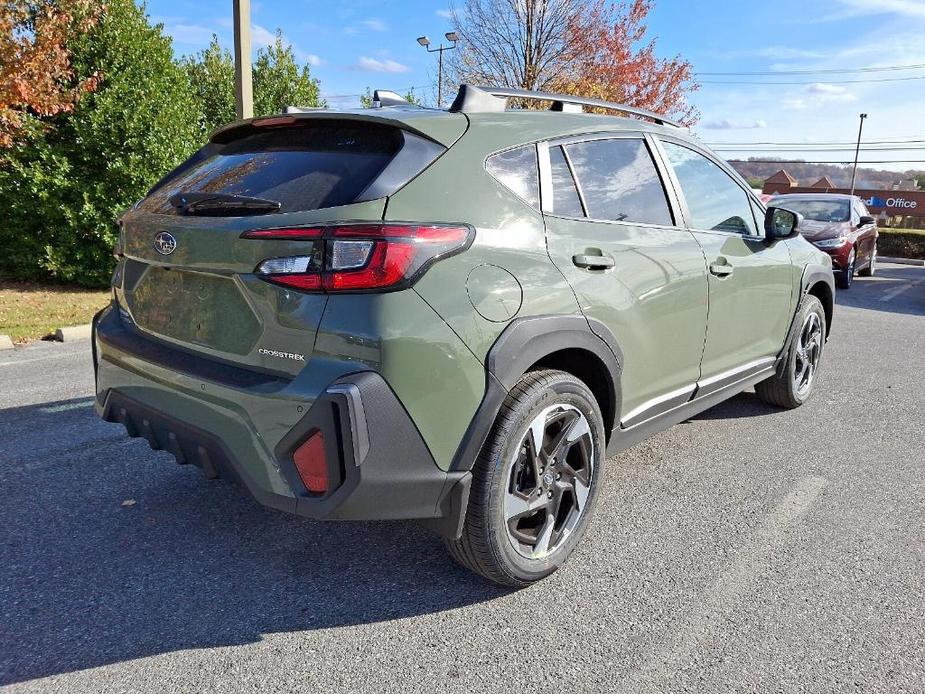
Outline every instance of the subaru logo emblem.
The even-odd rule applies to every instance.
[[[163,255],[169,255],[174,252],[177,246],[177,242],[174,236],[168,232],[162,231],[155,236],[154,241],[154,247],[157,252]]]

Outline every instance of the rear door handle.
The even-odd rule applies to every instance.
[[[709,270],[712,275],[719,277],[727,277],[733,274],[734,270],[733,266],[724,258],[721,258],[709,265]]]
[[[577,254],[573,256],[573,262],[576,266],[589,269],[606,269],[615,267],[615,261],[611,256],[603,255]]]

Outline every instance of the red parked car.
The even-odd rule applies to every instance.
[[[837,287],[844,289],[849,288],[855,273],[865,276],[872,276],[876,270],[878,232],[875,219],[858,196],[830,193],[802,193],[775,196],[770,204],[788,209],[804,216],[800,229],[806,239],[831,256]]]

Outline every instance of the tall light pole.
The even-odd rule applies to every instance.
[[[439,48],[430,49],[430,39],[426,36],[421,36],[416,41],[430,53],[438,52],[438,89],[437,108],[442,107],[443,57],[443,52],[449,50],[455,49],[458,36],[456,32],[446,32],[445,37],[452,44],[446,47],[441,43]]]
[[[851,183],[851,195],[854,195],[856,182],[859,152],[864,121],[867,117],[867,113],[860,113],[860,123],[857,143],[852,176]]]
[[[252,49],[250,25],[250,0],[233,0],[235,79],[235,92],[236,114],[237,118],[241,119],[253,117],[253,97],[251,57]]]

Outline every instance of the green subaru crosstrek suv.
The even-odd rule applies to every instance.
[[[589,525],[606,458],[751,386],[770,404],[795,408],[808,398],[833,316],[832,261],[799,236],[799,214],[763,206],[727,164],[667,118],[637,109],[567,96],[463,86],[449,110],[421,109],[381,92],[370,110],[295,110],[227,125],[121,218],[112,303],[93,321],[97,409],[103,418],[213,476],[236,478],[261,504],[318,519],[418,519],[441,534],[456,561],[498,583],[520,587],[549,575],[568,557]],[[549,110],[508,109],[508,99],[552,102]],[[581,112],[582,106],[616,109],[638,119]]]

